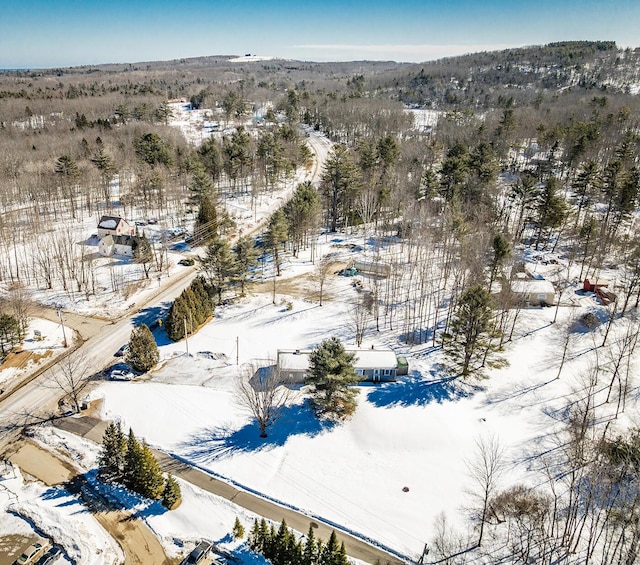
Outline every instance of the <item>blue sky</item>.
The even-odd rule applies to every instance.
[[[310,4],[299,0],[192,0],[187,2],[158,0],[3,0],[0,10],[0,68],[32,68],[148,61],[221,54],[252,54],[315,61],[369,59],[418,62],[456,54],[565,40],[590,39],[614,40],[622,47],[640,46],[640,0],[510,0],[340,0],[319,0]]]

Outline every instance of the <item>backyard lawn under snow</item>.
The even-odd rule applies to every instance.
[[[256,296],[218,309],[214,320],[189,340],[190,358],[184,355],[185,343],[161,345],[164,364],[147,382],[103,383],[97,394],[104,396],[103,417],[118,419],[148,441],[230,481],[369,538],[405,556],[416,558],[433,535],[434,518],[444,511],[449,522],[463,529],[473,484],[469,481],[468,463],[475,458],[478,440],[495,435],[507,452],[508,469],[503,486],[519,481],[534,482],[540,478],[529,468],[528,457],[549,442],[572,393],[582,387],[579,376],[587,372],[593,340],[590,334],[577,334],[561,378],[556,380],[565,332],[574,308],[560,309],[557,323],[553,324],[554,308],[525,310],[520,315],[519,332],[505,352],[511,366],[493,372],[487,381],[448,380],[438,369],[439,354],[429,355],[430,347],[415,348],[410,359],[410,374],[394,383],[361,386],[358,410],[351,420],[337,426],[316,419],[301,389],[265,439],[260,438],[257,426],[238,404],[235,393],[238,380],[237,354],[240,365],[256,359],[268,364],[279,348],[309,348],[334,335],[353,345],[345,320],[345,303],[328,302],[323,306],[291,298],[292,309],[272,304],[271,296]],[[347,279],[339,280],[346,287],[335,294],[342,296],[349,292]],[[385,344],[369,339],[364,346]]]

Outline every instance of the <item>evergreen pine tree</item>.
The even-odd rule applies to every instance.
[[[244,538],[245,533],[245,529],[238,517],[236,517],[234,523],[232,531],[234,539],[240,539]],[[255,521],[254,524],[256,524]]]
[[[480,370],[483,363],[487,362],[491,366],[500,366],[505,361],[494,356],[498,349],[498,345],[493,342],[500,334],[496,327],[492,305],[492,299],[488,289],[481,285],[475,285],[464,291],[461,296],[451,322],[449,331],[442,334],[442,343],[445,355],[450,359],[452,371],[456,374],[465,377]]]
[[[102,447],[98,460],[100,468],[100,476],[107,481],[117,481],[121,480],[124,469],[124,465],[126,449],[126,441],[119,422],[108,425],[103,436]]]
[[[310,524],[306,538],[303,552],[301,561],[302,565],[315,565],[317,558],[317,545],[313,528]]]
[[[125,486],[139,493],[141,482],[141,471],[143,463],[143,450],[131,428],[128,435],[123,476]]]
[[[139,478],[141,487],[135,490],[144,496],[155,500],[162,498],[165,486],[165,480],[163,476],[162,471],[155,457],[146,443],[143,442],[142,447],[141,468]]]
[[[187,330],[190,334],[194,332],[199,324],[201,315],[199,307],[199,301],[192,289],[189,287],[183,290],[181,295],[187,305],[188,315],[186,319],[187,323]]]
[[[194,231],[194,238],[197,242],[206,244],[217,236],[218,228],[218,221],[216,208],[210,196],[204,193],[200,199],[200,203]]]
[[[164,507],[170,510],[174,508],[176,504],[180,501],[181,497],[181,490],[179,485],[175,478],[169,473],[165,482],[163,495],[162,499],[162,503]]]
[[[170,308],[165,321],[165,330],[169,338],[173,341],[178,341],[185,337],[185,326],[184,321],[189,319],[189,311],[187,303],[184,297],[180,294],[174,301]]]
[[[340,419],[350,416],[355,410],[357,405],[356,398],[358,390],[352,386],[359,381],[354,368],[355,355],[347,352],[338,338],[333,337],[323,341],[310,355],[309,362],[309,375],[305,383],[313,385],[312,396],[318,412]]]
[[[341,542],[340,548],[334,555],[334,565],[349,565],[349,562],[347,556],[345,547],[344,542]]]
[[[159,356],[158,347],[152,334],[147,325],[143,324],[132,330],[129,344],[129,348],[126,353],[126,360],[135,370],[146,372],[155,366],[159,360]]]
[[[239,238],[236,245],[233,250],[237,267],[237,273],[241,286],[241,293],[244,297],[246,285],[250,271],[258,262],[258,255],[252,236],[244,236]]]
[[[265,236],[265,240],[266,244],[272,252],[277,276],[281,275],[281,265],[282,261],[280,253],[280,249],[287,240],[289,228],[286,217],[282,209],[277,209],[272,215],[269,222]]]
[[[265,539],[264,549],[263,553],[266,558],[272,560],[275,556],[277,532],[273,523],[271,523],[268,529],[268,533]]]
[[[222,295],[224,291],[231,287],[237,277],[237,266],[235,262],[235,258],[227,241],[217,236],[211,240],[206,250],[205,257],[200,259],[202,269],[211,285],[215,288],[218,296],[218,303],[222,303]]]
[[[263,517],[260,522],[259,529],[259,551],[265,556],[267,549],[270,544],[270,530],[265,519]]]
[[[334,529],[331,534],[327,543],[323,547],[318,561],[318,565],[334,565],[336,556],[338,553],[340,548],[339,548],[336,534]]]
[[[286,555],[286,563],[283,565],[300,565],[302,561],[302,557],[303,553],[302,549],[302,545],[296,538],[292,530],[289,530],[289,536],[287,540]]]
[[[203,317],[199,322],[200,324],[209,318],[213,312],[213,303],[207,290],[205,282],[202,277],[198,277],[193,280],[190,286],[197,299],[201,316]]]
[[[254,519],[253,523],[248,539],[248,546],[251,550],[256,551],[261,551],[260,537],[260,532],[258,520]]]
[[[287,561],[287,550],[289,546],[289,538],[291,535],[287,526],[285,518],[283,518],[276,535],[273,544],[273,555],[272,560],[275,564],[282,565]]]

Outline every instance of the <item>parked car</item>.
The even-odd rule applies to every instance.
[[[111,380],[122,381],[129,381],[136,377],[137,375],[133,368],[125,363],[116,363],[116,364],[107,369],[106,372],[107,377]]]
[[[196,565],[202,562],[208,555],[212,547],[212,543],[205,541],[201,541],[196,546],[182,563],[184,565]]]
[[[45,540],[41,540],[43,541],[36,542],[31,545],[15,560],[13,565],[27,565],[34,564],[39,557],[46,551],[49,546],[48,542]]]
[[[179,266],[180,265],[185,266],[193,266],[195,262],[193,258],[184,258],[178,261]]]
[[[125,355],[129,348],[129,343],[122,345],[114,355],[114,356],[119,357],[121,357]]]
[[[39,559],[36,565],[53,565],[57,563],[62,559],[63,555],[62,549],[58,546],[54,546],[44,555]]]

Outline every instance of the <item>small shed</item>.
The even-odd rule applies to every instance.
[[[583,282],[583,290],[586,291],[596,292],[597,289],[605,289],[609,287],[610,282],[605,279],[595,279],[591,280],[586,277]]]
[[[537,306],[554,305],[556,298],[555,289],[550,281],[543,279],[518,279],[511,282],[511,290],[514,294],[518,302],[530,306]]]
[[[594,292],[605,306],[616,300],[616,295],[609,290],[610,281],[603,279],[596,279],[592,280],[586,278],[583,282],[583,290],[585,291]]]

